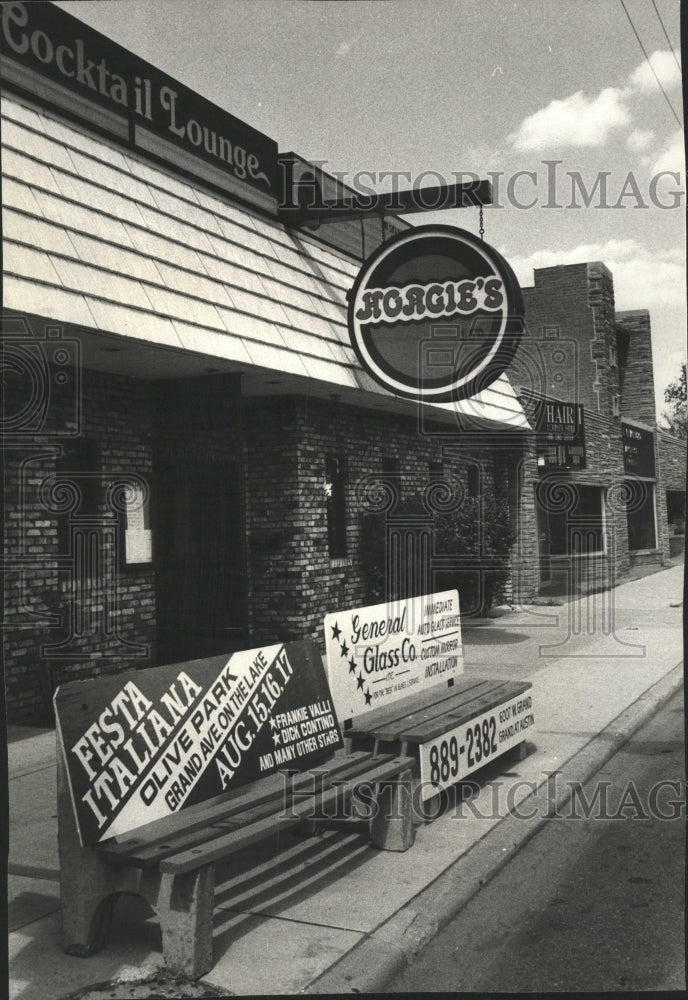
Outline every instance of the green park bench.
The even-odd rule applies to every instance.
[[[526,738],[534,732],[533,692],[530,682],[464,676],[458,591],[452,591],[329,614],[324,621],[328,678],[335,708],[351,750],[408,755],[414,759],[412,799],[415,817],[430,818],[437,814],[439,793],[502,755],[524,759],[527,747]]]
[[[56,690],[58,813],[61,900],[64,950],[73,955],[88,956],[105,945],[116,900],[121,893],[139,893],[154,909],[161,927],[163,955],[170,970],[196,978],[211,970],[215,866],[243,849],[300,824],[304,829],[362,821],[354,802],[372,804],[364,821],[372,843],[382,849],[404,851],[414,843],[410,789],[411,758],[393,752],[345,751],[319,651],[313,642],[305,641],[69,683]]]

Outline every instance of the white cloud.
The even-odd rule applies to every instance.
[[[631,75],[628,82],[631,87],[640,91],[651,91],[657,88],[657,77],[665,90],[681,85],[681,72],[672,52],[668,50],[662,51],[658,50],[651,55],[649,61],[644,60]]]
[[[666,91],[681,83],[681,72],[670,50],[657,50],[650,57],[650,61],[644,60],[628,77],[625,86],[604,88],[595,96],[588,97],[581,90],[563,99],[556,99],[523,120],[518,129],[506,138],[515,150],[544,151],[553,147],[560,149],[567,147],[599,147],[605,144],[612,130],[632,125],[632,117],[626,102],[637,100],[639,96],[659,91],[653,70]],[[637,152],[646,148],[652,137],[652,132],[635,129],[627,136],[628,148]]]
[[[685,174],[685,156],[683,134],[681,131],[676,131],[660,153],[652,167],[652,172],[656,174],[665,171],[679,172],[684,179]]]
[[[599,147],[605,143],[611,130],[629,124],[631,116],[622,101],[626,92],[618,88],[609,87],[601,91],[597,97],[589,99],[580,91],[562,100],[554,100],[547,106],[524,120],[518,130],[507,138],[515,149],[542,151],[553,146],[560,148],[571,146]]]
[[[678,249],[652,250],[632,239],[621,240],[611,239],[604,242],[581,244],[569,250],[537,250],[527,257],[506,256],[523,287],[533,285],[533,269],[538,268],[596,261],[602,261],[612,273],[614,279],[615,305],[617,310],[674,306],[685,310],[686,292],[685,261],[683,251]]]
[[[346,56],[350,52],[351,48],[351,43],[344,41],[339,44],[339,46],[335,53],[336,57],[342,58]]]
[[[641,151],[647,148],[655,137],[654,131],[648,130],[634,129],[627,137],[626,142],[627,148],[632,151]]]

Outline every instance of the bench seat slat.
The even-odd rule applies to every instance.
[[[111,861],[142,868],[158,865],[161,860],[186,849],[195,848],[229,829],[238,829],[262,818],[280,813],[285,802],[301,801],[300,793],[311,793],[313,786],[313,772],[321,774],[324,788],[332,787],[334,782],[351,780],[362,775],[367,780],[372,766],[397,760],[392,755],[375,757],[369,752],[355,752],[344,757],[336,757],[314,768],[312,772],[296,775],[289,790],[292,794],[285,796],[286,784],[282,783],[277,793],[266,796],[255,796],[250,804],[241,811],[234,807],[223,812],[216,808],[211,820],[207,818],[203,823],[199,820],[163,837],[158,836],[153,840],[144,841],[134,838],[116,845],[103,845],[98,852]],[[181,818],[189,811],[182,811]],[[313,798],[310,794],[306,800]]]
[[[496,681],[486,680],[477,685],[459,690],[449,689],[449,696],[425,705],[391,721],[378,723],[366,716],[355,719],[352,727],[347,731],[347,735],[353,738],[367,737],[386,742],[425,742],[466,722],[493,706],[516,697],[533,686],[528,682]]]
[[[497,685],[491,690],[462,705],[455,708],[440,716],[417,722],[404,732],[404,739],[411,743],[425,743],[451,730],[467,724],[473,719],[495,707],[511,700],[530,688],[530,683],[518,683],[515,689],[512,684]]]
[[[99,854],[114,862],[120,861],[130,863],[132,858],[143,857],[147,848],[165,844],[170,841],[212,826],[218,822],[266,803],[281,803],[287,782],[284,773],[278,773],[258,780],[247,786],[171,815],[161,818],[134,831],[118,841],[107,841],[96,848]],[[340,772],[357,765],[363,770],[374,755],[369,751],[357,751],[347,754],[339,750],[333,757],[324,762],[319,762],[312,770],[324,771],[335,779]],[[292,789],[296,790],[312,782],[311,772],[307,771],[293,776]]]
[[[211,864],[274,833],[295,825],[313,813],[315,795],[292,804],[289,815],[275,814],[234,830],[225,831],[222,836],[216,837],[206,843],[163,859],[158,863],[161,872],[179,875]],[[376,758],[381,762],[362,774],[348,779],[347,795],[351,795],[357,784],[378,782],[392,779],[400,773],[411,768],[415,762],[410,757],[394,757],[390,755]],[[343,791],[341,786],[327,789],[317,796],[317,805],[324,809],[337,802]]]
[[[288,791],[286,784],[282,786],[280,795],[258,801],[240,812],[235,810],[215,816],[211,825],[184,829],[169,838],[138,846],[132,842],[126,854],[119,853],[118,858],[136,867],[150,867],[159,863],[163,858],[176,854],[185,849],[196,847],[228,829],[238,829],[253,822],[281,811],[283,806],[301,800],[304,795],[313,797],[313,771],[320,775],[324,788],[330,788],[334,782],[348,779],[364,772],[377,760],[370,752],[358,752],[347,761],[339,761],[337,765],[328,770],[320,766],[297,777]]]
[[[431,701],[427,699],[423,705],[413,703],[410,710],[389,720],[375,721],[365,716],[355,719],[352,727],[346,734],[352,736],[362,734],[374,735],[379,740],[392,741],[402,739],[406,732],[417,723],[446,715],[456,706],[461,706],[490,691],[493,682],[483,680],[468,689],[457,691],[443,691],[440,698]]]
[[[455,697],[463,692],[467,692],[481,687],[490,682],[480,678],[459,677],[452,687],[437,685],[430,689],[406,696],[385,707],[371,710],[360,716],[354,716],[350,727],[345,730],[344,735],[349,736],[354,731],[362,727],[366,729],[370,727],[379,728],[388,724],[393,725],[395,721],[403,721],[412,713]]]

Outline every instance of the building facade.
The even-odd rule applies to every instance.
[[[263,135],[55,7],[7,4],[2,23],[3,335],[6,565],[4,650],[7,715],[11,723],[51,722],[51,696],[59,682],[311,636],[322,643],[322,619],[333,610],[459,585],[463,614],[480,614],[495,600],[526,601],[539,592],[610,586],[637,561],[665,562],[680,543],[685,511],[685,448],[656,429],[648,313],[615,313],[612,274],[598,262],[536,271],[534,288],[524,290],[527,328],[510,371],[473,398],[457,404],[421,404],[389,395],[360,368],[348,336],[347,297],[363,259],[407,223],[391,217],[324,223],[314,230],[289,224],[281,210],[316,194],[342,198],[344,186]]]
[[[524,456],[535,455],[528,421],[507,376],[462,405],[420,405],[388,395],[361,370],[348,339],[345,299],[363,258],[404,223],[391,219],[324,225],[314,232],[285,225],[279,205],[316,183],[326,190],[336,183],[292,154],[279,155],[275,143],[58,9],[19,3],[8,6],[2,25],[4,454],[6,491],[5,684],[9,722],[50,722],[53,689],[66,680],[184,660],[291,638],[322,637],[322,620],[329,610],[383,599],[392,592],[426,592],[462,573],[463,610],[476,612],[497,595],[511,559],[511,596],[533,592],[532,518],[523,503]],[[478,524],[486,495],[502,514],[502,542],[475,537],[462,554],[436,545],[434,522],[463,507]],[[505,541],[517,534],[520,540],[511,554]]]
[[[537,438],[537,470],[534,487],[540,592],[585,591],[612,586],[636,564],[662,564],[679,551],[679,543],[669,544],[684,516],[686,465],[685,444],[657,430],[650,319],[647,310],[615,311],[613,276],[602,262],[536,269],[533,287],[523,289],[526,311],[526,332],[509,376],[518,389]]]

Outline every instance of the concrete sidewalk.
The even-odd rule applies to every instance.
[[[419,827],[414,847],[405,854],[378,852],[356,834],[335,831],[313,839],[288,833],[240,857],[218,877],[214,945],[216,964],[204,981],[241,995],[380,991],[391,974],[409,960],[545,820],[549,808],[567,797],[567,783],[591,776],[627,737],[681,685],[683,565],[556,607],[524,607],[504,617],[464,630],[466,674],[532,680],[536,723],[528,757],[523,762],[498,762],[478,775],[482,787],[469,809],[448,796],[446,811],[432,823]],[[52,1000],[105,980],[145,978],[161,966],[159,929],[142,900],[125,898],[118,903],[111,938],[104,951],[86,960],[64,955],[60,947],[54,731],[10,730],[9,760],[10,826],[9,926],[10,930],[10,996],[27,1000]],[[526,820],[513,814],[520,805]]]

